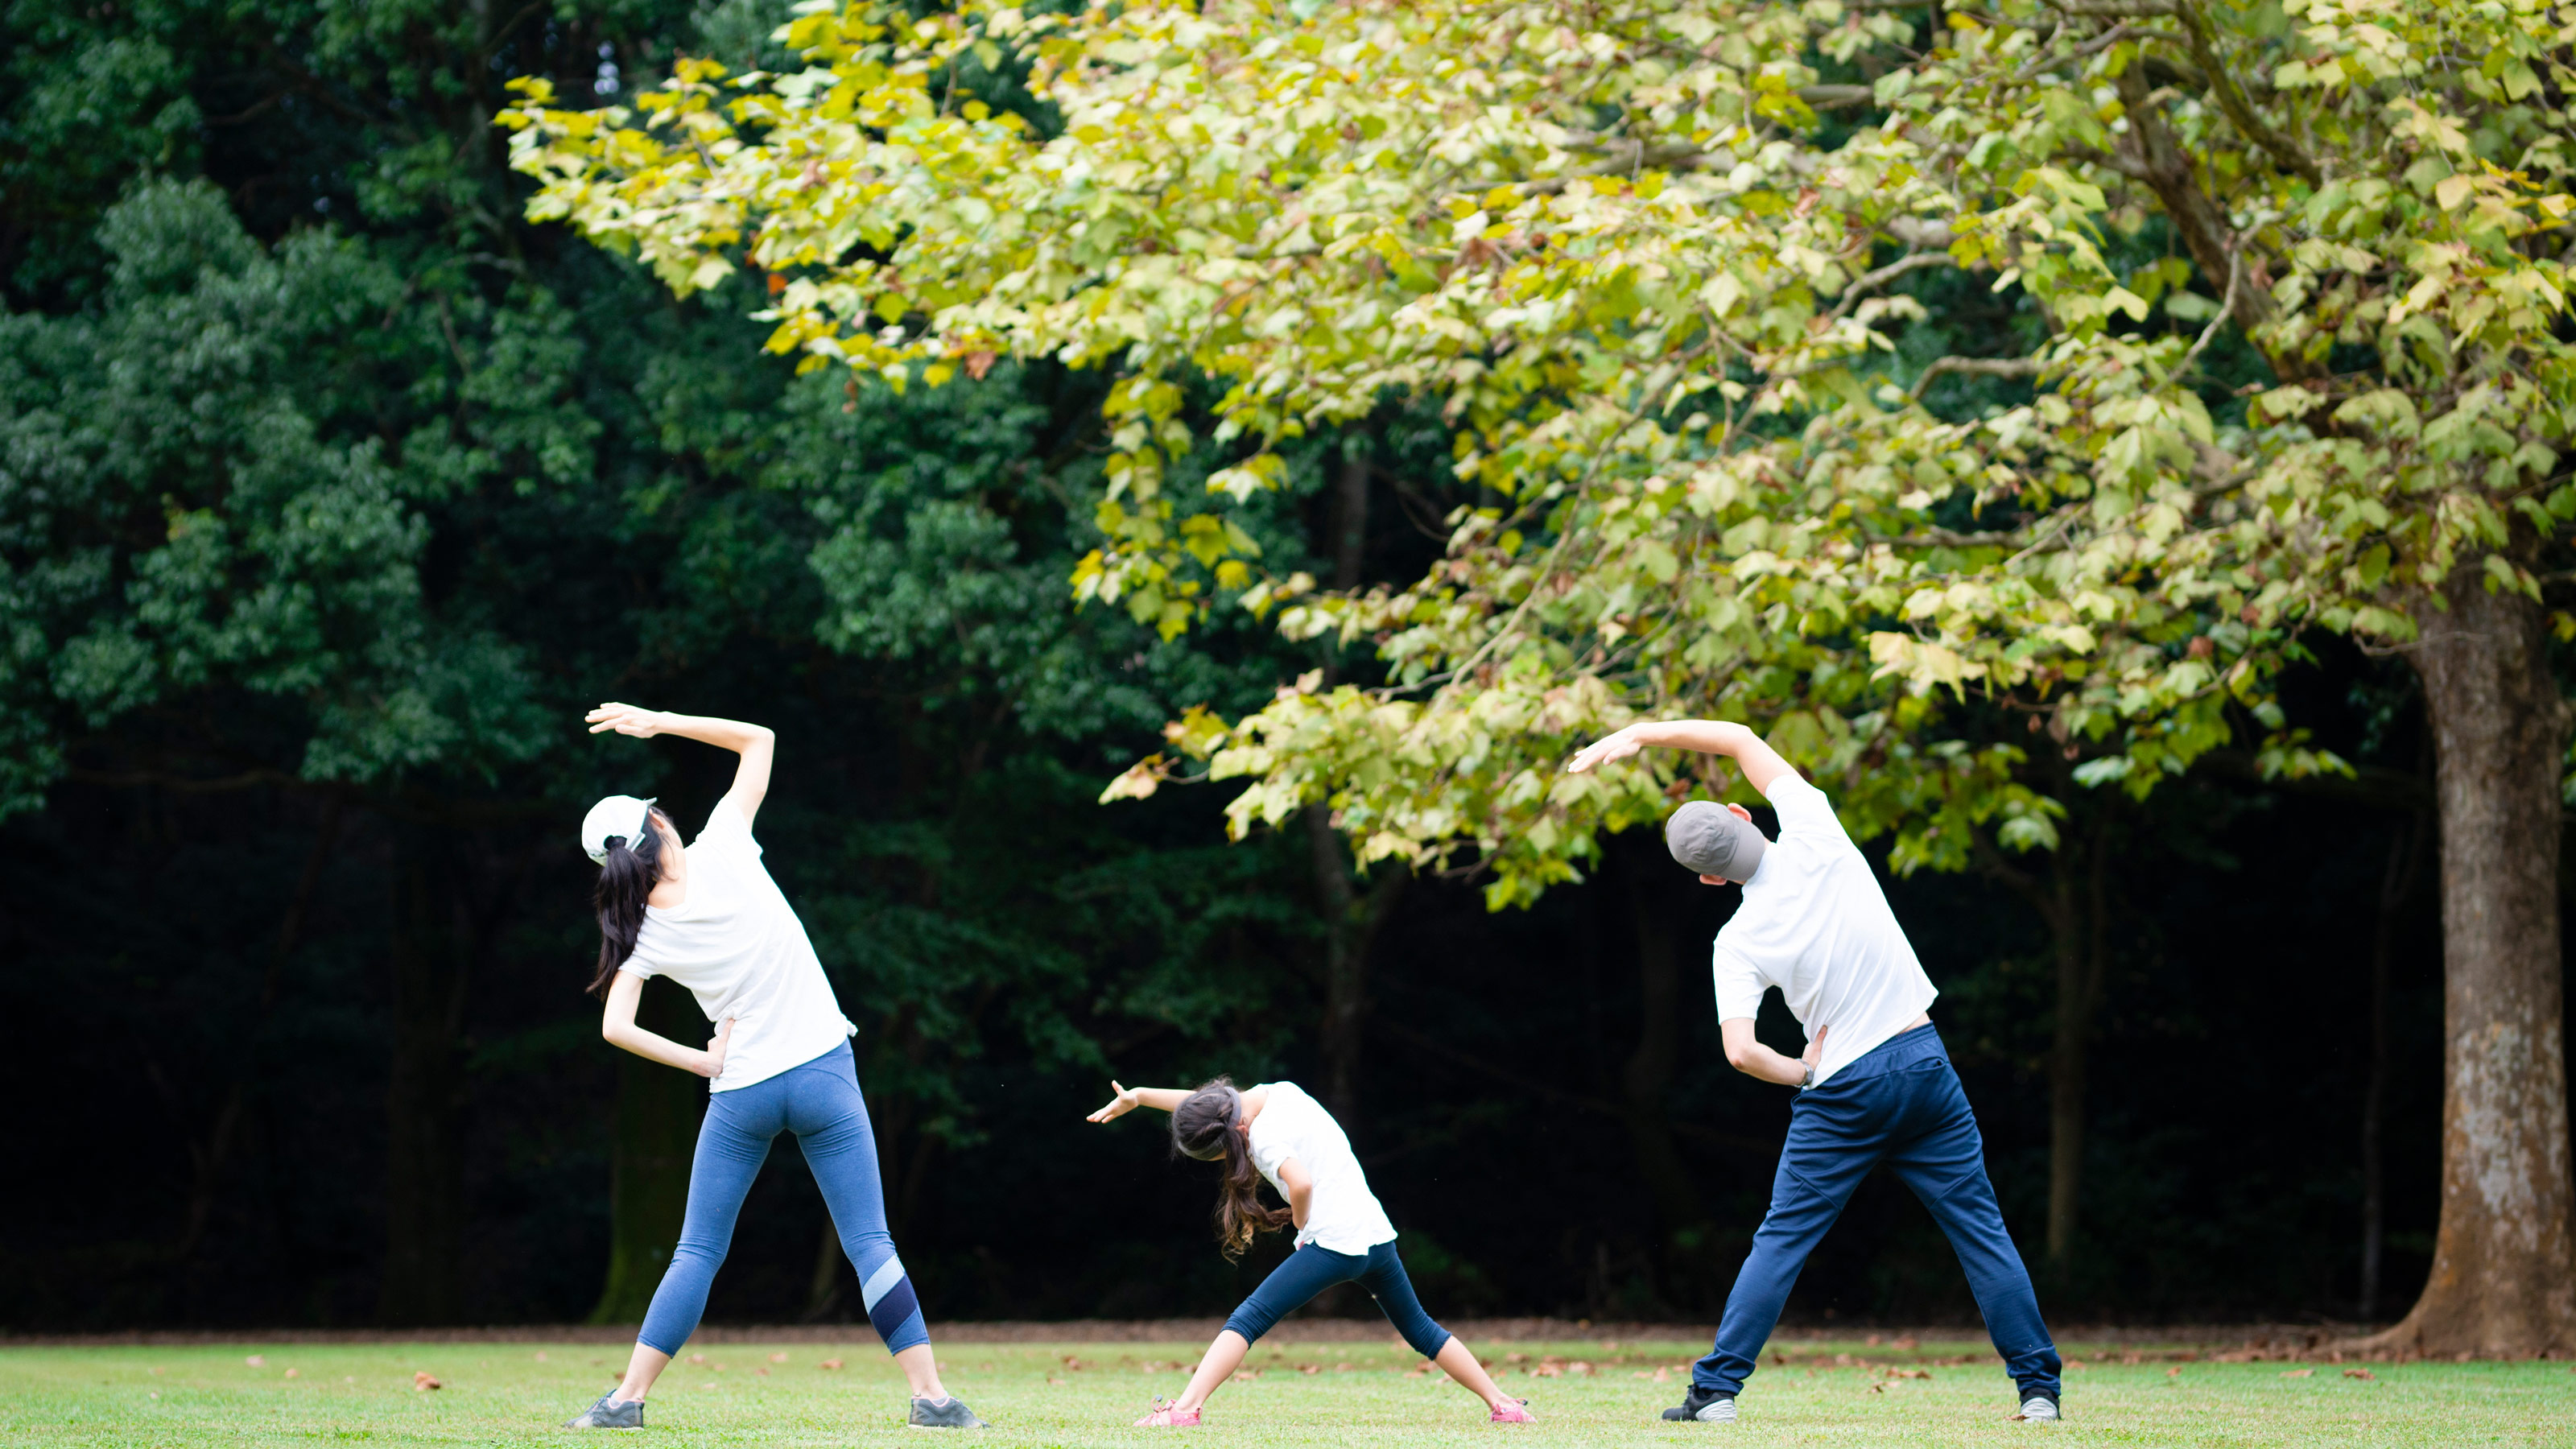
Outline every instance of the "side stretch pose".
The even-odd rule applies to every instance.
[[[1174,1152],[1224,1166],[1215,1218],[1221,1251],[1238,1259],[1258,1232],[1296,1226],[1296,1249],[1228,1319],[1179,1398],[1136,1421],[1138,1427],[1196,1426],[1207,1398],[1234,1373],[1257,1338],[1331,1285],[1358,1281],[1408,1344],[1486,1402],[1492,1423],[1533,1423],[1523,1401],[1504,1396],[1470,1351],[1423,1312],[1396,1249],[1396,1232],[1368,1185],[1343,1129],[1321,1105],[1293,1083],[1275,1082],[1240,1091],[1221,1076],[1194,1090],[1125,1087],[1113,1081],[1116,1097],[1086,1120],[1104,1124],[1143,1105],[1170,1113]],[[1266,1179],[1290,1205],[1284,1211],[1259,1202],[1261,1179]]]
[[[777,1134],[794,1132],[859,1277],[868,1317],[911,1384],[910,1424],[921,1427],[982,1427],[983,1422],[941,1386],[919,1303],[888,1233],[876,1145],[855,1071],[848,1024],[799,919],[767,872],[751,826],[770,779],[774,736],[762,726],[606,704],[588,713],[591,733],[679,736],[734,750],[740,757],[735,780],[696,839],[684,848],[669,817],[650,800],[615,794],[596,803],[582,825],[582,848],[602,868],[595,893],[602,944],[593,992],[607,1000],[602,1035],[620,1049],[713,1079],[692,1168],[682,1235],[649,1308],[624,1379],[567,1427],[640,1429],[646,1392],[696,1329],[746,1196]],[[663,974],[689,989],[718,1032],[703,1052],[640,1029],[635,1020],[644,980]]]
[[[1799,1088],[1768,1211],[1727,1301],[1711,1354],[1696,1362],[1687,1398],[1664,1419],[1733,1422],[1736,1396],[1751,1373],[1805,1261],[1872,1166],[1884,1160],[1923,1202],[1951,1241],[2019,1396],[2022,1420],[2059,1419],[2060,1360],[2041,1316],[2028,1273],[2003,1223],[1987,1174],[1976,1119],[1926,1010],[1936,995],[1865,860],[1841,826],[1826,797],[1748,728],[1735,723],[1682,721],[1631,725],[1583,749],[1567,765],[1577,772],[1633,755],[1643,746],[1667,746],[1729,756],[1778,812],[1780,836],[1767,841],[1742,807],[1691,801],[1667,822],[1667,842],[1674,859],[1709,884],[1742,883],[1742,904],[1716,937],[1712,973],[1728,1062],[1756,1078]],[[1811,1039],[1801,1060],[1782,1056],[1755,1040],[1754,1019],[1765,990],[1776,986]]]

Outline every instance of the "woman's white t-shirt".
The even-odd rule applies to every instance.
[[[1307,1219],[1294,1240],[1299,1247],[1311,1243],[1333,1252],[1361,1257],[1376,1245],[1393,1240],[1398,1234],[1370,1189],[1343,1130],[1322,1105],[1294,1084],[1282,1081],[1254,1087],[1268,1096],[1250,1125],[1250,1149],[1255,1166],[1285,1200],[1288,1191],[1277,1175],[1281,1164],[1292,1158],[1298,1161],[1312,1184]]]
[[[1870,865],[1847,835],[1822,791],[1792,771],[1774,780],[1765,793],[1776,809],[1781,831],[1742,890],[1742,905],[1716,936],[1712,967],[1720,1020],[1756,1017],[1765,988],[1776,987],[1811,1039],[1819,1027],[1828,1028],[1815,1084],[1891,1038],[1927,1009],[1937,994],[1890,909]]]
[[[730,797],[719,802],[706,827],[686,849],[687,896],[679,907],[647,907],[634,952],[620,970],[646,978],[665,975],[690,990],[710,1023],[734,1020],[723,1069],[710,1088],[720,1092],[748,1086],[821,1057],[853,1034],[800,921],[766,870],[748,822]]]

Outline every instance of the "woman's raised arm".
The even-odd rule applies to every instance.
[[[774,751],[774,733],[766,727],[722,718],[691,716],[608,702],[591,711],[586,718],[593,734],[612,730],[641,739],[666,734],[695,740],[735,751],[740,757],[735,780],[726,797],[740,811],[747,825],[753,820],[768,788]]]

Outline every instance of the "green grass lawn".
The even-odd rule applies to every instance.
[[[1562,1444],[1675,1444],[1966,1445],[2028,1441],[2170,1445],[2576,1445],[2576,1376],[2565,1363],[2373,1364],[2364,1380],[2333,1364],[2225,1363],[2078,1342],[2068,1377],[2068,1422],[2054,1427],[2009,1422],[2013,1398],[1988,1347],[1964,1339],[1900,1348],[1784,1340],[1749,1387],[1735,1428],[1658,1422],[1656,1412],[1679,1398],[1695,1343],[1495,1343],[1479,1350],[1541,1420],[1536,1426],[1490,1427],[1478,1402],[1398,1347],[1361,1343],[1259,1345],[1250,1364],[1261,1372],[1226,1386],[1191,1439],[1210,1445],[1339,1445],[1365,1436],[1411,1446],[1489,1444],[1498,1436]],[[559,1424],[609,1384],[623,1353],[603,1345],[471,1344],[0,1349],[0,1443],[56,1445],[330,1444],[561,1444]],[[648,1436],[676,1444],[828,1445],[904,1436],[902,1383],[872,1339],[839,1346],[725,1344],[674,1365],[650,1400]],[[1126,1426],[1160,1394],[1177,1394],[1199,1344],[950,1345],[939,1350],[947,1382],[996,1425],[983,1439],[1028,1445],[1134,1445],[1150,1435]],[[415,1389],[424,1371],[442,1387]]]

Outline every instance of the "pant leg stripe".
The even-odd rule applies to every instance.
[[[863,1302],[872,1316],[879,1302],[897,1283],[905,1281],[907,1275],[898,1257],[889,1256],[876,1270],[867,1277],[862,1286]]]
[[[908,1321],[917,1320],[919,1312],[917,1297],[908,1277],[899,1276],[891,1287],[868,1306],[867,1311],[872,1325],[890,1347],[895,1347],[896,1340]]]

